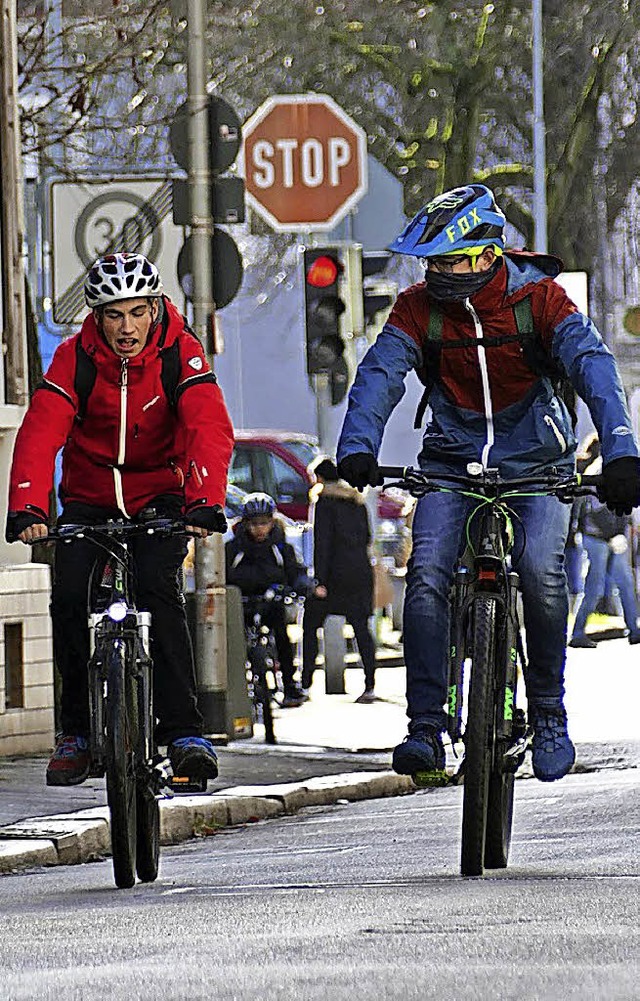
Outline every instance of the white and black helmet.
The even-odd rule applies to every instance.
[[[97,260],[89,271],[84,287],[86,304],[92,309],[110,303],[130,298],[147,297],[160,297],[163,292],[163,285],[158,271],[154,264],[141,254],[129,253],[119,253],[108,255]]]

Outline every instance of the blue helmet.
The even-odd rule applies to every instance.
[[[471,184],[445,192],[433,199],[414,217],[401,234],[388,248],[393,252],[419,257],[434,257],[449,254],[460,254],[478,252],[490,245],[502,251],[505,245],[503,232],[506,220],[490,189],[480,184]]]
[[[247,495],[244,500],[242,511],[242,515],[244,519],[250,519],[260,517],[272,517],[276,509],[276,503],[270,495],[260,492],[256,492]]]

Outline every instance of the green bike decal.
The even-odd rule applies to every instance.
[[[513,718],[514,698],[514,692],[512,688],[507,687],[505,690],[504,713],[504,719],[510,722]]]
[[[456,712],[457,699],[457,695],[456,684],[450,686],[449,690],[448,701],[448,714],[450,717],[454,717]]]

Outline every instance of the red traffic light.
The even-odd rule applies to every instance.
[[[342,264],[332,256],[324,255],[315,259],[309,268],[306,274],[306,283],[315,288],[327,288],[334,284],[343,269]]]

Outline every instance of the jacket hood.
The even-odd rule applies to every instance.
[[[343,500],[362,505],[365,501],[365,494],[347,484],[345,481],[340,480],[336,482],[328,482],[322,485],[319,495],[325,498]]]
[[[158,320],[150,332],[146,345],[140,353],[129,360],[129,365],[144,365],[157,356],[159,351],[173,344],[184,328],[185,322],[179,311],[165,295],[160,298],[160,308]],[[120,362],[120,358],[109,346],[99,330],[92,310],[84,319],[79,336],[83,349],[98,363]]]

